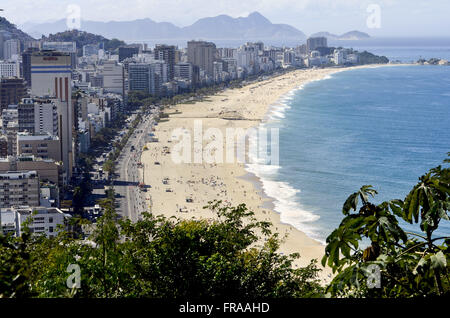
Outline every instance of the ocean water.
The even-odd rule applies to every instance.
[[[348,196],[364,185],[372,185],[379,193],[374,200],[377,204],[390,199],[403,199],[417,182],[419,177],[432,168],[441,164],[450,150],[450,67],[440,66],[396,66],[340,72],[319,81],[312,82],[282,97],[278,103],[272,106],[263,125],[267,128],[279,127],[279,165],[275,166],[260,164],[247,165],[247,170],[258,176],[267,195],[274,198],[275,210],[281,214],[281,220],[292,225],[321,242],[337,227],[342,219],[342,206]],[[442,226],[436,234],[450,234],[449,222],[442,222]],[[404,223],[411,230],[418,229]]]
[[[440,58],[450,61],[450,37],[393,37],[385,38],[374,37],[369,39],[355,40],[328,40],[328,46],[335,47],[339,47],[352,48],[360,52],[367,51],[380,56],[386,56],[391,61],[399,61],[405,63],[415,62],[420,59]],[[286,45],[294,47],[298,45],[298,43],[284,43],[278,45],[281,46]]]
[[[352,41],[329,41],[329,46],[352,48],[361,52],[365,50],[377,55],[383,55],[387,57],[392,61],[400,61],[406,63],[415,62],[420,59],[440,58],[443,59],[450,60],[450,38],[436,38],[432,37],[424,38],[397,38],[371,38],[366,40]]]

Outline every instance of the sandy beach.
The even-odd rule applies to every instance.
[[[204,161],[200,163],[175,163],[172,156],[178,141],[173,140],[174,129],[185,128],[193,137],[194,121],[201,121],[203,131],[212,128],[222,130],[225,137],[226,128],[248,128],[257,126],[263,121],[270,106],[276,104],[280,97],[308,82],[322,79],[329,75],[346,70],[365,67],[380,67],[378,66],[361,66],[341,69],[337,68],[298,70],[263,81],[250,84],[238,89],[227,90],[194,104],[180,104],[164,110],[169,116],[168,120],[163,119],[155,128],[154,133],[159,142],[147,143],[148,150],[143,152],[141,159],[144,169],[140,169],[140,175],[144,174],[144,183],[151,186],[146,193],[150,210],[154,215],[174,216],[187,219],[194,218],[214,218],[214,213],[202,208],[211,200],[221,200],[234,206],[245,203],[258,220],[270,221],[273,225],[273,230],[279,233],[281,238],[287,235],[280,249],[280,253],[288,254],[298,252],[301,256],[293,266],[305,266],[313,259],[317,259],[320,267],[320,261],[324,253],[324,246],[290,225],[281,223],[279,214],[270,209],[270,199],[263,194],[247,176],[245,165],[236,161],[229,163],[224,159],[224,163],[215,163],[209,164]],[[324,268],[320,277],[326,281],[330,279],[331,269]],[[195,156],[195,149],[192,148],[191,158]]]

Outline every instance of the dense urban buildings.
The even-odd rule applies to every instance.
[[[31,58],[32,78],[32,83],[31,92],[32,96],[44,96],[53,98],[57,106],[59,131],[59,135],[61,144],[62,157],[65,173],[65,180],[68,181],[72,175],[73,161],[73,146],[72,131],[74,124],[73,116],[74,114],[72,102],[72,80],[71,55],[67,53],[63,53],[55,51],[41,51],[33,54]]]
[[[20,77],[20,65],[18,61],[0,61],[0,78],[7,77]]]
[[[198,40],[187,41],[185,48],[162,43],[150,48],[147,44],[120,44],[114,49],[105,49],[105,42],[83,44],[77,48],[77,42],[68,35],[63,36],[64,41],[42,40],[22,42],[0,32],[0,113],[1,121],[0,144],[0,193],[4,230],[18,235],[25,217],[30,216],[30,211],[38,210],[38,217],[32,216],[33,231],[51,236],[55,234],[55,224],[64,224],[65,212],[72,213],[75,188],[83,183],[86,174],[79,165],[81,158],[91,158],[94,149],[105,136],[105,132],[115,131],[132,109],[128,102],[131,95],[140,94],[156,102],[152,107],[156,108],[160,100],[180,94],[193,92],[204,87],[245,79],[289,68],[353,65],[359,62],[359,55],[350,49],[328,48],[326,37],[311,38],[294,48],[266,46],[262,41],[244,43],[236,47],[216,47],[215,43]],[[108,181],[99,167],[115,152],[113,145],[99,158],[96,175],[97,180]],[[101,215],[101,208],[97,205],[82,208],[88,218]]]
[[[26,220],[27,226],[30,232],[38,235],[43,234],[49,237],[56,236],[60,230],[59,226],[65,226],[65,221],[69,216],[63,213],[60,209],[52,207],[43,207],[39,206],[35,207],[25,206],[14,206],[6,208],[0,208],[1,217],[0,217],[3,234],[11,234],[19,237],[23,232],[24,224]]]
[[[22,53],[22,70],[23,78],[25,79],[27,87],[31,89],[31,57],[33,53],[39,51],[39,49],[35,47],[30,47]]]
[[[175,56],[176,49],[175,46],[163,45],[157,45],[154,50],[154,55],[156,60],[160,60],[165,62],[168,66],[168,80],[170,81],[174,79]]]
[[[20,78],[0,78],[0,113],[10,105],[13,104],[17,104],[20,100],[26,96],[26,92],[25,81]]]
[[[21,172],[9,171],[4,173],[0,173],[0,208],[10,207],[16,205],[39,206],[39,177],[36,171],[29,171]]]
[[[17,133],[17,155],[33,155],[45,159],[52,159],[55,161],[62,161],[62,156],[61,151],[60,142],[58,137],[47,133],[42,134]]]
[[[102,86],[106,92],[116,93],[124,95],[125,87],[124,70],[122,66],[115,61],[104,61],[99,65],[99,69],[98,73],[102,80]]]
[[[320,47],[327,47],[327,38],[325,37],[314,37],[312,38],[308,38],[306,44],[307,52],[310,53]]]
[[[17,60],[20,54],[21,49],[21,45],[19,40],[17,39],[10,39],[5,41],[4,40],[3,49],[3,59],[8,60]]]
[[[134,57],[132,56],[139,53],[139,48],[135,47],[119,47],[118,52],[118,61],[121,62],[124,60],[124,59]]]
[[[75,68],[77,64],[77,49],[76,42],[50,42],[44,41],[41,46],[42,51],[43,50],[51,50],[63,53],[66,53],[70,55],[71,59],[71,68]]]
[[[187,61],[193,65],[199,67],[201,71],[205,72],[206,76],[213,77],[213,64],[215,59],[216,53],[216,48],[215,44],[211,42],[199,41],[189,41],[187,44]]]

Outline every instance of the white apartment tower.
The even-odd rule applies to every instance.
[[[52,97],[57,105],[59,132],[60,141],[65,174],[65,182],[70,179],[72,173],[73,161],[72,139],[73,119],[71,80],[72,71],[71,68],[71,58],[70,54],[53,51],[41,51],[33,53],[31,57],[31,74],[32,82],[31,95],[41,97]]]
[[[0,77],[20,77],[20,64],[16,61],[0,61]]]
[[[39,206],[39,177],[36,171],[9,171],[4,173],[0,173],[0,208],[7,208],[14,205],[22,205]]]
[[[17,60],[20,54],[20,41],[16,39],[5,40],[3,47],[3,58],[6,60]]]

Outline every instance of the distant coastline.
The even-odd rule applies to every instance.
[[[201,208],[210,200],[220,199],[233,205],[244,203],[254,211],[257,219],[271,221],[275,229],[281,236],[289,235],[279,252],[288,254],[298,252],[303,256],[295,264],[302,267],[314,258],[321,259],[324,246],[304,233],[281,220],[279,211],[276,211],[276,198],[266,193],[261,193],[262,187],[255,186],[255,181],[261,185],[261,180],[254,174],[250,175],[244,164],[174,164],[167,153],[166,146],[172,151],[171,133],[174,129],[182,127],[188,130],[192,129],[194,120],[201,120],[204,128],[212,127],[224,130],[231,127],[249,128],[262,124],[269,113],[271,106],[275,104],[285,95],[314,80],[321,80],[333,74],[353,69],[392,66],[388,65],[369,65],[353,67],[297,70],[259,82],[255,82],[238,89],[231,89],[210,97],[205,101],[192,104],[180,104],[165,111],[170,117],[157,126],[155,134],[160,143],[147,143],[148,151],[143,152],[141,159],[145,166],[145,181],[152,186],[147,195],[151,196],[153,204],[151,213],[190,219],[191,217],[207,219],[213,217],[210,212]],[[225,109],[238,112],[245,118],[253,120],[224,120],[217,115]],[[162,186],[161,181],[167,177],[170,181],[170,192],[166,192],[166,186]],[[186,197],[192,197],[195,203],[186,203]],[[323,279],[331,273],[325,269]],[[175,212],[180,208],[187,212],[183,213]],[[155,167],[154,162],[160,164]]]
[[[278,112],[277,106],[284,105],[283,114],[286,109],[290,108],[285,100],[288,97],[294,95],[297,91],[302,89],[311,82],[316,81],[325,80],[334,74],[346,71],[350,71],[358,69],[365,69],[394,66],[413,66],[419,64],[405,63],[389,63],[391,64],[371,65],[365,65],[352,67],[326,68],[330,70],[339,70],[334,72],[330,72],[322,77],[321,78],[313,79],[304,82],[298,86],[294,87],[290,90],[279,96],[275,102],[267,106],[263,121],[258,125],[263,126],[268,122],[270,122],[272,113],[274,110]],[[263,193],[262,194],[263,198],[268,198],[268,200],[265,204],[266,208],[270,209],[274,212],[281,215],[281,211],[276,208],[278,199],[273,193],[268,193],[264,186],[264,181],[258,173],[257,168],[255,169],[256,164],[246,165],[245,170],[247,174],[243,176],[244,179],[254,184],[257,190]],[[311,238],[323,245],[325,245],[325,241],[317,238],[310,232],[301,228],[296,229],[303,232]],[[287,224],[294,227],[295,226],[286,221],[280,223]],[[284,115],[277,119],[283,122]],[[296,191],[294,188],[289,188],[291,192]],[[308,215],[309,218],[314,218],[314,215]]]

